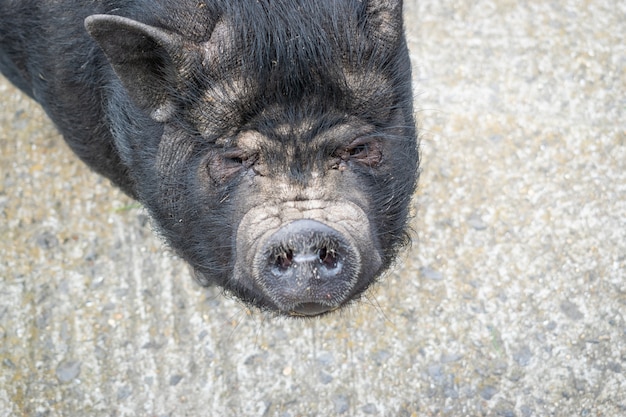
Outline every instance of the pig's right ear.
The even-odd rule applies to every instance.
[[[91,15],[85,19],[85,28],[102,49],[113,69],[129,93],[132,100],[141,108],[148,111],[153,119],[160,122],[165,122],[171,117],[175,109],[172,92],[179,83],[179,68],[182,64],[183,40],[179,35],[120,16],[110,15]]]

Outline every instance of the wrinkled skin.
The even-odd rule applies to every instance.
[[[41,104],[76,154],[97,172],[105,176],[148,208],[161,235],[193,267],[195,279],[203,285],[217,284],[251,305],[289,315],[312,316],[332,311],[355,299],[387,269],[401,246],[407,242],[406,224],[411,196],[418,178],[418,149],[413,117],[409,59],[403,35],[401,0],[229,0],[182,0],[74,1],[0,0],[0,71],[16,85]]]

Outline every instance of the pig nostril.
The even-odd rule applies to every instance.
[[[335,250],[330,249],[330,250],[323,246],[318,252],[318,256],[320,261],[326,268],[331,269],[337,267],[337,254]]]
[[[293,263],[293,251],[289,250],[284,250],[276,256],[274,263],[274,267],[278,269],[279,271],[283,272],[290,268]]]

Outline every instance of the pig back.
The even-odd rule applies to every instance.
[[[128,194],[135,197],[133,185],[126,166],[121,161],[108,125],[105,96],[107,87],[115,77],[101,51],[85,31],[83,22],[85,17],[102,9],[101,2],[85,2],[67,1],[63,2],[19,1],[1,0],[0,5],[0,72],[22,91],[40,104],[76,155],[96,172],[107,177]]]

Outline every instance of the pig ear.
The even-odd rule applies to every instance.
[[[390,43],[395,44],[401,38],[403,31],[403,22],[402,18],[403,0],[367,0],[366,13],[368,24],[372,37],[385,43]]]
[[[171,91],[178,83],[178,62],[183,45],[183,40],[179,35],[120,16],[110,15],[92,15],[85,18],[85,26],[87,31],[98,44],[104,52],[113,69],[129,93],[132,100],[140,107],[148,111],[153,119],[160,122],[165,122],[172,116],[174,109]]]

